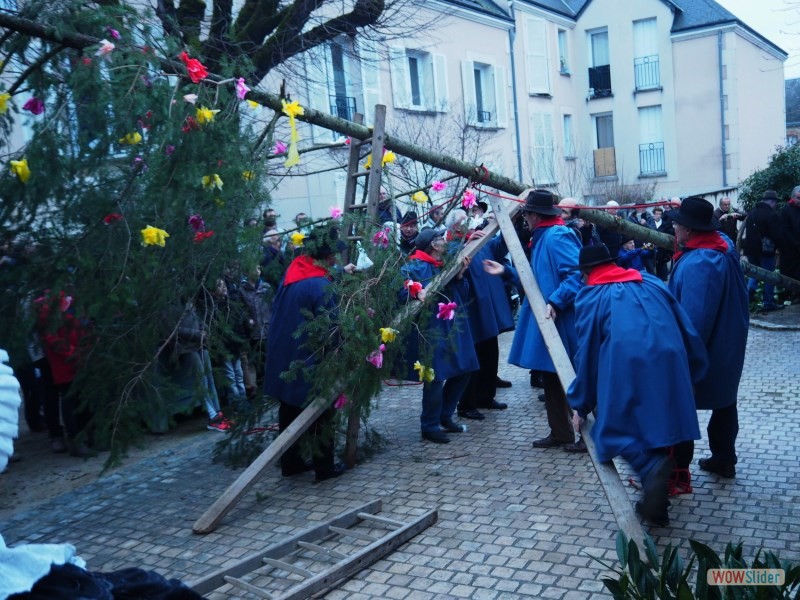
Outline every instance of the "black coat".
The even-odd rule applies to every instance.
[[[759,202],[748,214],[745,224],[745,236],[743,244],[743,252],[750,262],[754,264],[759,264],[762,256],[762,243],[764,237],[770,238],[778,249],[782,249],[785,245],[783,232],[780,220],[775,210],[766,202]]]

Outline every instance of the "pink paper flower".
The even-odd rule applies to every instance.
[[[419,282],[416,282],[410,279],[404,282],[404,287],[408,290],[410,298],[417,298],[419,292],[423,289],[423,285]]]
[[[131,167],[133,171],[141,174],[146,173],[149,167],[145,162],[142,156],[136,156],[133,161]]]
[[[344,141],[344,144],[348,146],[351,144],[351,139],[350,137],[346,137]]]
[[[462,200],[462,204],[463,208],[468,209],[476,205],[476,198],[474,193],[470,190],[466,190],[463,195]]]
[[[124,217],[118,213],[111,213],[107,215],[103,218],[104,224],[109,225],[117,221],[121,221]]]
[[[170,144],[165,147],[165,153],[167,156],[171,156],[175,150],[175,146]]]
[[[245,83],[244,78],[239,77],[236,83],[236,92],[239,99],[244,100],[247,94],[251,89]]]
[[[341,410],[347,404],[349,400],[347,396],[342,392],[337,398],[334,403],[334,409]]]
[[[385,344],[381,344],[378,349],[377,349],[372,352],[366,357],[366,361],[370,363],[375,367],[379,369],[383,366],[383,353],[385,349]]]
[[[197,214],[193,214],[188,219],[188,223],[192,229],[196,232],[200,232],[205,230],[205,225],[201,215]]]
[[[432,181],[431,188],[433,191],[438,192],[445,190],[447,186],[446,184],[438,180],[433,182]]]
[[[373,236],[372,241],[373,245],[377,247],[381,247],[385,249],[389,247],[389,242],[390,244],[388,233],[386,229],[379,229]]]
[[[35,115],[39,115],[43,113],[45,109],[44,103],[40,98],[32,97],[23,105],[23,109],[28,111]]]
[[[111,54],[115,49],[115,45],[111,42],[106,39],[101,40],[99,49],[96,51],[95,55],[104,58],[109,59]]]
[[[333,207],[330,207],[330,217],[333,219],[337,219],[341,217],[344,211],[340,208],[335,206],[331,206]]]
[[[455,309],[457,308],[457,304],[454,302],[447,303],[438,303],[439,310],[437,316],[437,318],[444,320],[453,320],[455,315]]]
[[[115,29],[107,25],[106,30],[109,36],[116,40],[120,40],[121,38],[120,33]]]
[[[272,149],[272,154],[277,156],[282,155],[286,153],[288,148],[286,144],[279,140],[280,141],[276,141]]]
[[[368,317],[372,318],[376,314],[373,308],[367,308],[367,313]]]

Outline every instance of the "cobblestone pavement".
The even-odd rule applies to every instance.
[[[333,599],[517,598],[530,597],[574,599],[605,597],[600,579],[605,571],[592,557],[614,561],[616,525],[587,456],[531,449],[531,439],[547,434],[543,403],[537,401],[525,371],[503,364],[501,373],[514,387],[498,391],[498,399],[511,405],[507,411],[492,411],[483,422],[468,421],[469,432],[453,437],[450,445],[435,445],[419,440],[419,387],[388,387],[378,401],[371,424],[388,440],[387,448],[341,478],[314,485],[311,474],[284,480],[271,468],[211,535],[192,535],[192,524],[240,473],[211,464],[212,435],[191,437],[179,450],[168,450],[0,523],[7,542],[71,542],[93,571],[138,566],[189,581],[298,531],[372,499],[383,499],[383,515],[407,518],[438,507],[439,521],[400,549],[324,596]],[[800,561],[800,445],[796,417],[800,386],[800,362],[796,361],[800,332],[752,329],[740,392],[739,462],[736,480],[722,480],[693,468],[695,493],[674,499],[669,529],[650,529],[660,545],[695,538],[721,550],[728,541],[744,541],[747,557],[761,547],[780,552],[780,557]],[[696,459],[707,455],[705,439],[697,444]],[[506,357],[511,336],[502,338],[501,356]],[[211,598],[239,597],[223,588]],[[657,386],[658,364],[651,369]],[[702,429],[709,415],[701,413]]]

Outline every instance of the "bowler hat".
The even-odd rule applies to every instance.
[[[777,202],[779,198],[778,197],[777,193],[773,190],[766,190],[762,196],[762,200],[773,201]]]
[[[684,199],[678,209],[672,210],[666,213],[672,220],[673,222],[684,226],[690,229],[700,231],[713,231],[719,229],[720,223],[717,218],[713,215],[714,209],[713,205],[702,197],[692,196]]]
[[[419,233],[416,237],[414,242],[416,249],[424,251],[430,247],[433,240],[438,237],[442,237],[442,234],[438,230],[431,228],[426,228],[419,232]]]
[[[416,224],[418,221],[418,217],[415,211],[408,211],[403,216],[401,220],[400,225]]]
[[[538,189],[530,192],[527,197],[525,203],[521,209],[523,213],[531,212],[543,215],[555,216],[561,214],[561,209],[555,205],[555,196],[551,191]]]
[[[608,247],[604,244],[585,246],[581,248],[579,255],[579,261],[578,268],[583,269],[607,263],[614,262],[615,259],[611,256]]]

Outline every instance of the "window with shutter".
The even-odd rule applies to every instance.
[[[528,18],[526,22],[525,37],[527,81],[529,94],[550,94],[550,87],[547,48],[546,21],[538,18]]]

